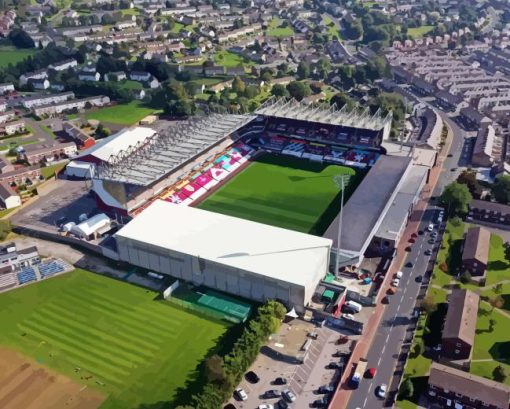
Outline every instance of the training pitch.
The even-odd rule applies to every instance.
[[[307,233],[322,235],[340,210],[340,190],[333,180],[335,175],[352,175],[346,191],[345,202],[364,176],[364,172],[343,166],[323,164],[302,159],[275,155],[264,155],[259,157],[233,178],[198,205],[199,208],[276,226]]]
[[[154,300],[158,293],[81,270],[5,293],[0,295],[0,344],[35,360],[37,364],[53,369],[85,387],[99,392],[107,397],[101,408],[159,408],[163,402],[171,402],[178,388],[182,387],[195,376],[195,369],[227,329],[226,325],[188,313],[165,302]]]

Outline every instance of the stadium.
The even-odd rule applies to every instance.
[[[380,144],[389,136],[392,119],[391,113],[385,116],[356,108],[351,111],[281,99],[271,99],[251,115],[214,114],[179,122],[160,130],[141,127],[129,128],[105,139],[86,151],[68,166],[67,174],[76,177],[92,175],[92,189],[99,208],[126,225],[115,234],[119,259],[130,264],[175,277],[184,281],[257,301],[275,298],[301,312],[308,305],[319,282],[338,266],[359,265],[368,249],[377,240],[378,251],[392,251],[390,236],[396,241],[398,233],[407,220],[407,215],[427,177],[427,171],[413,166],[411,157],[388,156]]]

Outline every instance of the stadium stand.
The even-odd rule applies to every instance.
[[[13,287],[17,285],[16,277],[14,273],[7,273],[5,274],[1,274],[0,277],[0,290],[4,290]]]
[[[40,273],[42,278],[45,278],[64,271],[66,270],[66,266],[62,263],[57,260],[53,260],[51,261],[46,262],[42,262],[38,265],[39,271]]]
[[[34,268],[30,267],[23,267],[20,272],[17,273],[17,278],[20,285],[23,284],[27,283],[31,281],[35,281],[37,280],[37,276],[35,271]]]

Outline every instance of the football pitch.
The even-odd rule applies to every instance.
[[[264,155],[257,159],[232,179],[198,205],[199,208],[276,226],[307,233],[322,235],[340,210],[340,190],[334,182],[334,175],[351,175],[346,191],[345,201],[358,185],[365,173],[348,167],[324,164],[286,156]]]
[[[163,408],[163,402],[171,402],[177,390],[184,387],[188,381],[193,381],[196,368],[227,330],[227,325],[191,314],[162,301],[154,301],[158,293],[78,269],[73,272],[5,293],[0,295],[0,344],[32,358],[36,361],[108,396],[101,408]]]

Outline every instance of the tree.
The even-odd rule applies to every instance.
[[[36,47],[34,42],[28,33],[21,29],[15,29],[10,32],[8,37],[14,45],[15,47],[20,48],[32,48]]]
[[[468,188],[473,197],[480,198],[482,191],[482,187],[476,178],[476,172],[471,170],[465,170],[458,176],[457,181],[458,183],[465,184]]]
[[[11,225],[10,220],[6,219],[7,220],[0,220],[0,241],[4,241],[7,237],[11,231]]]
[[[406,378],[402,384],[400,389],[400,393],[399,394],[401,398],[411,398],[414,394],[414,386],[410,378]]]
[[[353,40],[357,40],[363,37],[364,32],[362,24],[357,20],[355,20],[351,22],[344,19],[343,21],[344,25],[344,32],[347,39]]]
[[[245,84],[239,76],[235,76],[232,83],[232,89],[238,96],[244,94],[246,89],[246,85]]]
[[[289,95],[289,93],[284,85],[280,84],[276,84],[272,87],[271,92],[271,93],[273,96],[282,97],[288,97]]]
[[[504,298],[500,295],[497,295],[493,297],[490,297],[488,301],[490,305],[494,308],[498,308],[500,309],[504,306],[505,302]]]
[[[309,96],[311,93],[310,87],[306,84],[302,82],[298,81],[291,81],[287,86],[287,91],[289,92],[290,96],[294,98],[299,101],[300,101],[305,97]]]
[[[432,296],[429,294],[424,297],[422,301],[421,307],[429,314],[435,312],[437,309],[437,304]]]
[[[468,206],[471,202],[473,198],[467,186],[463,184],[457,182],[453,182],[446,186],[446,187],[439,198],[439,204],[446,208],[448,213],[450,216],[463,215],[468,212]]]
[[[222,382],[226,377],[223,358],[216,354],[207,358],[204,363],[205,367],[205,371],[207,378],[209,382],[218,382],[216,381]]]
[[[501,383],[506,381],[507,377],[506,369],[500,365],[499,365],[495,367],[492,373],[494,381],[501,382]]]
[[[301,61],[298,66],[297,69],[297,75],[299,79],[305,79],[309,78],[310,73],[310,69],[309,65],[305,61]]]
[[[105,127],[104,126],[101,122],[97,127],[96,130],[96,137],[99,139],[107,137],[111,135],[111,132],[109,128]]]
[[[254,85],[247,85],[244,92],[244,97],[249,98],[247,99],[252,99],[259,95],[260,91],[259,87],[258,87]]]
[[[500,176],[496,181],[492,189],[492,194],[496,200],[496,201],[500,203],[507,204],[510,202],[510,176],[506,175],[504,176]]]
[[[497,294],[501,294],[501,293],[503,289],[503,285],[502,283],[498,283],[494,288],[494,292]]]
[[[495,324],[496,324],[496,322],[492,317],[489,321],[489,332],[493,332]]]
[[[354,108],[355,104],[353,100],[347,94],[343,92],[339,92],[332,97],[330,101],[330,105],[336,104],[337,108],[341,108],[345,105],[346,105],[346,109],[350,111]]]
[[[470,283],[472,278],[470,273],[468,271],[464,271],[461,276],[460,279],[460,280],[463,284],[467,284]]]

